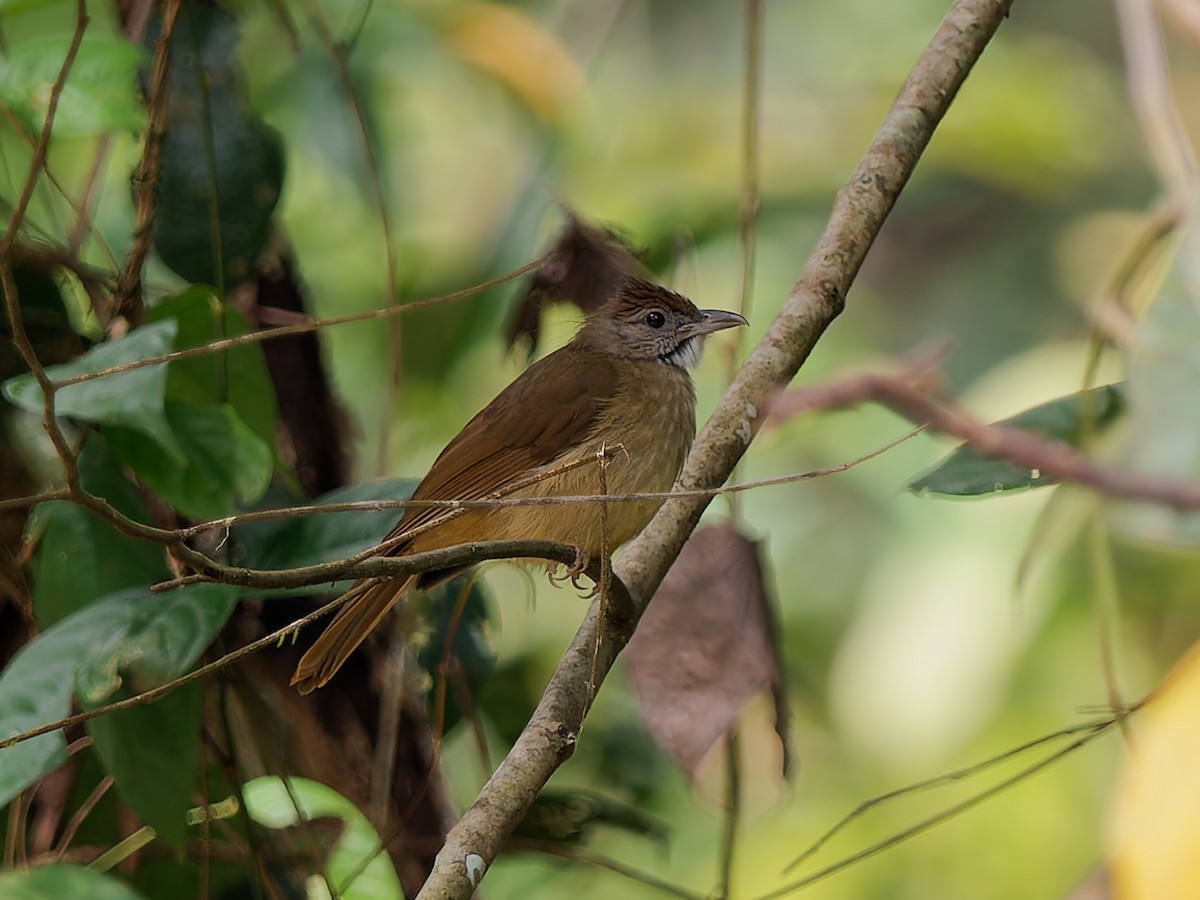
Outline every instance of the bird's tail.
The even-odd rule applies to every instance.
[[[397,601],[413,579],[409,578],[377,582],[359,582],[347,592],[345,602],[336,616],[302,657],[290,682],[302,694],[307,694],[327,683]]]

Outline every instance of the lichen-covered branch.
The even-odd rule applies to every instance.
[[[876,235],[959,87],[1008,12],[1013,0],[957,0],[911,73],[858,168],[837,196],[829,223],[773,323],[738,372],[729,389],[697,439],[680,480],[682,488],[708,488],[724,482],[763,422],[768,395],[793,377],[829,324],[841,312],[849,289]],[[595,603],[566,652],[525,730],[457,825],[451,831],[419,898],[469,898],[498,852],[506,835],[518,824],[553,771],[569,757],[597,688],[630,634],[629,624],[601,620],[600,605]],[[697,523],[708,499],[670,500],[640,536],[624,552],[615,572],[630,590],[639,609],[643,609]]]

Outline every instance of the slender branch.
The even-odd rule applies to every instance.
[[[723,831],[721,843],[720,866],[715,896],[720,900],[725,900],[730,897],[741,812],[741,779],[738,730],[736,725],[726,738],[724,750],[725,762],[725,807],[723,817]]]
[[[966,780],[1046,744],[1082,734],[1098,733],[1111,726],[1116,716],[1066,727],[1033,739],[980,762],[913,783],[878,795],[860,803],[828,829],[783,869],[784,874],[790,872],[814,856],[850,824],[872,809],[894,800]],[[1120,711],[1120,718],[1128,718],[1138,707]],[[1143,705],[1150,698],[1144,698],[1137,706]]]
[[[128,698],[56,720],[0,740],[0,751],[19,743],[123,709],[152,702],[185,685],[214,673],[263,648],[277,644],[303,627],[337,609],[345,600],[344,594],[297,620],[180,677]],[[495,551],[504,544],[509,555],[543,558],[557,562],[572,562],[575,558],[575,549],[546,542],[523,542],[511,541],[471,544],[420,555],[426,562],[421,572],[447,566],[464,565],[501,556]],[[610,587],[612,594],[620,598],[623,604],[632,605],[626,586],[614,577]],[[599,561],[592,561],[586,570],[588,577],[598,581],[600,576]],[[401,563],[397,560],[378,560],[382,563]],[[389,566],[385,565],[380,568],[386,572]],[[406,560],[418,558],[415,554]]]
[[[1121,711],[1110,718],[1092,725],[1079,737],[1064,747],[1049,754],[1009,777],[965,799],[927,817],[907,828],[844,858],[810,875],[768,893],[760,895],[754,900],[774,900],[796,892],[901,843],[951,819],[997,796],[1031,778],[1105,734],[1128,716],[1130,711]]]
[[[135,325],[140,322],[142,313],[142,268],[149,250],[151,226],[156,207],[159,162],[166,128],[166,110],[169,92],[170,54],[172,36],[182,4],[180,0],[168,0],[163,11],[162,27],[156,43],[147,98],[148,122],[142,155],[132,180],[135,209],[134,243],[118,278],[114,299],[117,314],[122,315]]]
[[[760,176],[760,159],[762,56],[763,23],[765,0],[743,0],[744,32],[744,57],[741,104],[741,183],[739,207],[739,251],[741,266],[736,311],[744,316],[748,315],[753,292],[756,268],[756,223],[761,201]],[[735,375],[744,337],[741,329],[736,329],[726,346],[728,351],[726,382],[731,381]],[[742,511],[736,495],[729,498],[728,505],[731,518],[735,525],[740,523]],[[728,477],[736,477],[736,467]]]
[[[865,374],[814,390],[791,392],[779,402],[793,409],[813,403],[817,408],[827,409],[853,405],[867,398],[879,402],[913,422],[959,438],[983,455],[1008,461],[1039,472],[1046,481],[1066,481],[1090,488],[1105,496],[1118,499],[1147,501],[1178,510],[1200,509],[1200,483],[1169,479],[1103,465],[1084,452],[1059,441],[1050,440],[1011,426],[985,424],[945,401],[934,399],[927,391],[903,378],[876,374]]]
[[[1006,15],[1012,0],[958,0],[909,76],[860,165],[836,199],[830,221],[775,321],[744,363],[718,407],[698,437],[679,481],[684,489],[712,488],[724,482],[760,427],[769,395],[792,378],[824,331],[842,309],[850,287],[874,239],[959,87]],[[449,835],[418,898],[469,898],[506,836],[520,822],[549,776],[570,756],[597,686],[630,636],[603,622],[610,632],[601,640],[595,603],[550,680],[532,718],[509,753]],[[615,573],[644,608],[709,502],[707,498],[669,501],[623,554]]]
[[[568,546],[547,541],[506,540],[476,542],[399,557],[367,556],[360,560],[357,556],[325,563],[279,570],[260,570],[215,564],[205,570],[154,585],[151,589],[157,592],[174,589],[188,584],[213,582],[263,590],[292,589],[330,583],[349,578],[401,578],[418,573],[462,566],[490,560],[517,558],[539,558],[569,564],[575,560],[575,550]]]
[[[312,318],[293,324],[285,325],[212,341],[197,347],[179,350],[117,365],[94,372],[81,373],[54,383],[55,387],[60,388],[145,367],[224,351],[233,348],[277,338],[310,333],[331,327],[405,314],[467,297],[515,279],[543,265],[550,256],[546,255],[527,263],[516,269],[481,283],[444,295],[399,306],[392,306],[364,312],[320,319]]]
[[[539,853],[608,870],[625,878],[668,895],[686,900],[708,900],[703,896],[643,871],[638,870],[619,861],[581,848],[557,842],[521,837],[509,839],[505,847],[505,853]]]
[[[45,165],[59,100],[89,24],[85,0],[76,0],[76,23],[64,61],[51,87],[44,122],[19,199],[11,215],[8,227],[0,243],[0,290],[3,294],[12,333],[12,341],[43,392],[43,425],[63,465],[68,488],[78,491],[79,481],[74,456],[57,421],[54,410],[54,388],[38,358],[26,331],[16,286],[13,265],[14,246],[40,174]]]
[[[368,125],[368,118],[347,62],[348,46],[336,38],[318,5],[312,0],[303,0],[301,7],[334,65],[344,93],[350,105],[360,138],[368,180],[376,206],[384,245],[387,285],[387,301],[388,305],[400,302],[400,292],[395,234],[375,143]],[[401,319],[393,318],[388,320],[387,332],[390,368],[383,399],[382,418],[385,422],[396,413],[395,402],[402,376],[402,346]],[[390,430],[386,427],[381,430],[378,450],[377,469],[386,471]]]

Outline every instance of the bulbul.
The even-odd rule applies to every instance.
[[[681,295],[633,276],[625,278],[609,301],[590,315],[569,344],[533,364],[479,413],[447,445],[412,495],[413,500],[463,500],[666,492],[678,476],[695,434],[695,393],[688,371],[700,360],[704,335],[747,322],[740,314],[719,310],[701,310]],[[549,540],[578,548],[581,560],[596,557],[633,537],[648,523],[663,501],[610,501],[606,514],[597,502],[470,509],[451,514],[444,508],[408,508],[387,539],[400,538],[387,555],[402,556],[483,540]],[[455,573],[445,569],[402,578],[360,580],[347,592],[344,606],[298,663],[292,682],[302,694],[326,684],[411,584],[424,589]],[[601,474],[598,457],[604,452],[608,463]]]

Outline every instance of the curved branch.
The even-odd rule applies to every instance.
[[[198,572],[153,585],[151,591],[163,591],[194,583],[211,582],[260,589],[293,589],[324,584],[348,578],[400,578],[419,573],[460,567],[486,561],[530,557],[570,565],[576,560],[576,549],[550,541],[505,540],[472,542],[441,549],[398,557],[376,556],[361,558],[357,555],[329,562],[285,569],[265,570],[215,564],[205,567]]]
[[[1008,12],[1013,0],[957,0],[905,83],[858,168],[836,198],[829,223],[774,322],[747,359],[695,443],[679,482],[684,489],[709,488],[724,482],[762,424],[768,395],[793,377],[825,329],[842,310],[847,293],[877,233],[959,87]],[[449,835],[417,900],[469,897],[498,852],[505,836],[521,821],[543,784],[570,754],[595,693],[630,633],[601,617],[599,604],[594,604],[549,682],[532,718],[509,753]],[[615,572],[628,587],[640,612],[651,597],[707,506],[708,499],[670,500],[623,554]]]
[[[0,739],[0,751],[47,733],[70,727],[97,717],[134,706],[147,704],[231,664],[256,651],[279,643],[282,639],[335,610],[344,603],[344,594],[295,621],[171,681],[121,700],[71,715]],[[410,556],[408,560],[420,560],[424,565],[410,565],[405,568],[421,571],[438,568],[437,564],[456,565],[515,556],[535,557],[568,564],[576,560],[575,548],[549,542],[519,541],[481,542]],[[607,602],[614,611],[614,621],[625,624],[631,634],[634,608],[628,589],[618,578],[608,579]],[[598,583],[601,576],[599,561],[591,561],[584,573]],[[402,561],[374,559],[374,563],[398,563]],[[391,574],[382,565],[383,574]]]

